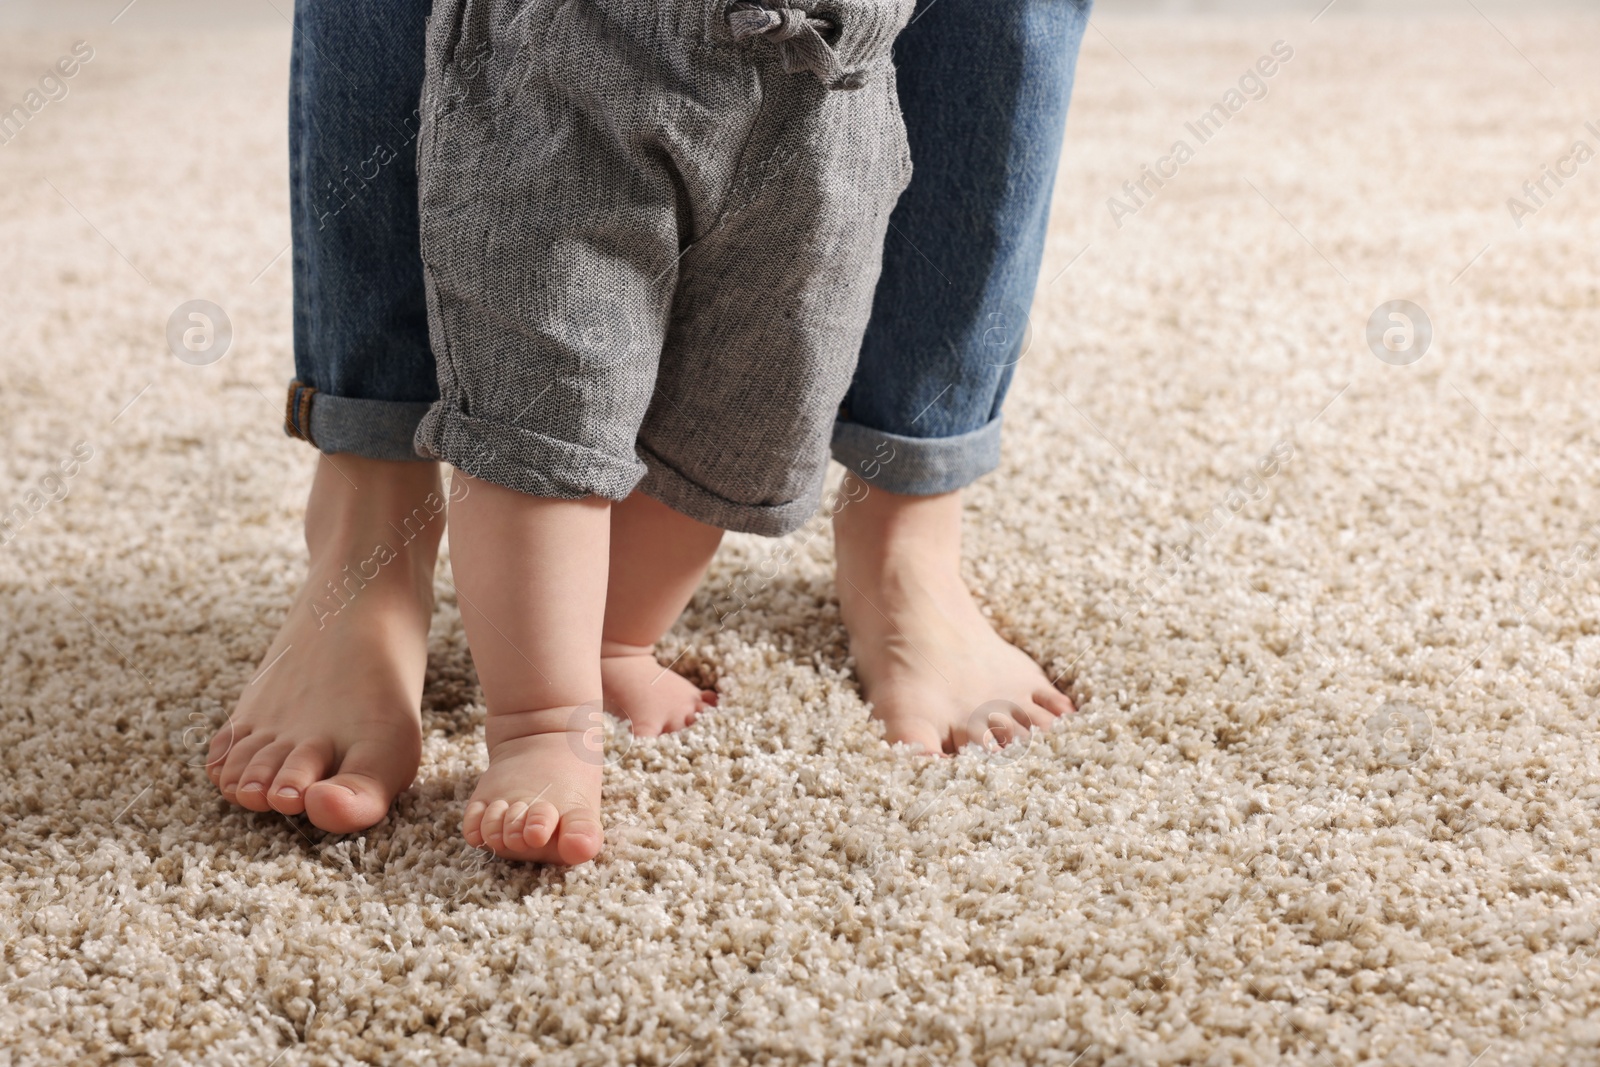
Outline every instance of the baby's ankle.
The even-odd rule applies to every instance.
[[[543,708],[508,711],[489,711],[485,720],[485,741],[491,753],[498,744],[530,737],[587,729],[593,725],[589,721],[591,712],[602,703],[598,696],[592,700]]]
[[[647,644],[633,643],[617,640],[603,639],[601,645],[601,656],[602,660],[623,657],[654,656],[655,642]]]

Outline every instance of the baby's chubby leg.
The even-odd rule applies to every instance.
[[[653,648],[682,612],[700,582],[720,542],[723,530],[690,518],[637,491],[611,509],[610,569],[601,657],[601,675],[607,703],[627,718],[635,735],[652,736],[690,726],[704,706],[717,704],[716,693],[702,689],[656,661]]]
[[[528,495],[457,472],[470,487],[448,514],[451,558],[462,618],[487,705],[486,739],[490,761],[466,807],[462,828],[468,843],[507,858],[576,864],[596,857],[603,842],[600,808],[603,756],[596,713],[601,701],[601,639],[606,600],[610,501],[597,497],[565,501]]]

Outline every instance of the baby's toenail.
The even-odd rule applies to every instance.
[[[250,782],[239,787],[239,792],[261,792],[264,788],[260,783]]]
[[[285,786],[280,788],[276,793],[281,797],[293,799],[301,796],[298,790],[292,787]]]

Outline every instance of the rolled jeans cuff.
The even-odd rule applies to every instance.
[[[306,441],[325,453],[351,453],[375,460],[404,461],[421,461],[427,458],[417,454],[414,443],[417,428],[431,405],[427,402],[385,401],[330,395],[295,380],[289,387],[284,426],[287,435]]]
[[[900,435],[841,420],[835,421],[831,447],[833,458],[873,487],[903,495],[930,496],[959,490],[1000,466],[1002,417],[998,415],[979,429],[953,436],[922,438]]]

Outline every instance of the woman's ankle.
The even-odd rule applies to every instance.
[[[960,579],[962,509],[959,491],[929,497],[897,494],[868,486],[866,494],[842,506],[834,515],[836,555],[841,573],[880,573],[905,568],[937,572]]]
[[[397,521],[442,518],[446,501],[438,463],[429,461],[413,462],[373,460],[351,455],[322,455],[319,460],[306,508],[306,531],[308,543],[315,539],[339,541]],[[429,521],[424,525],[437,527],[435,541],[443,523]]]

